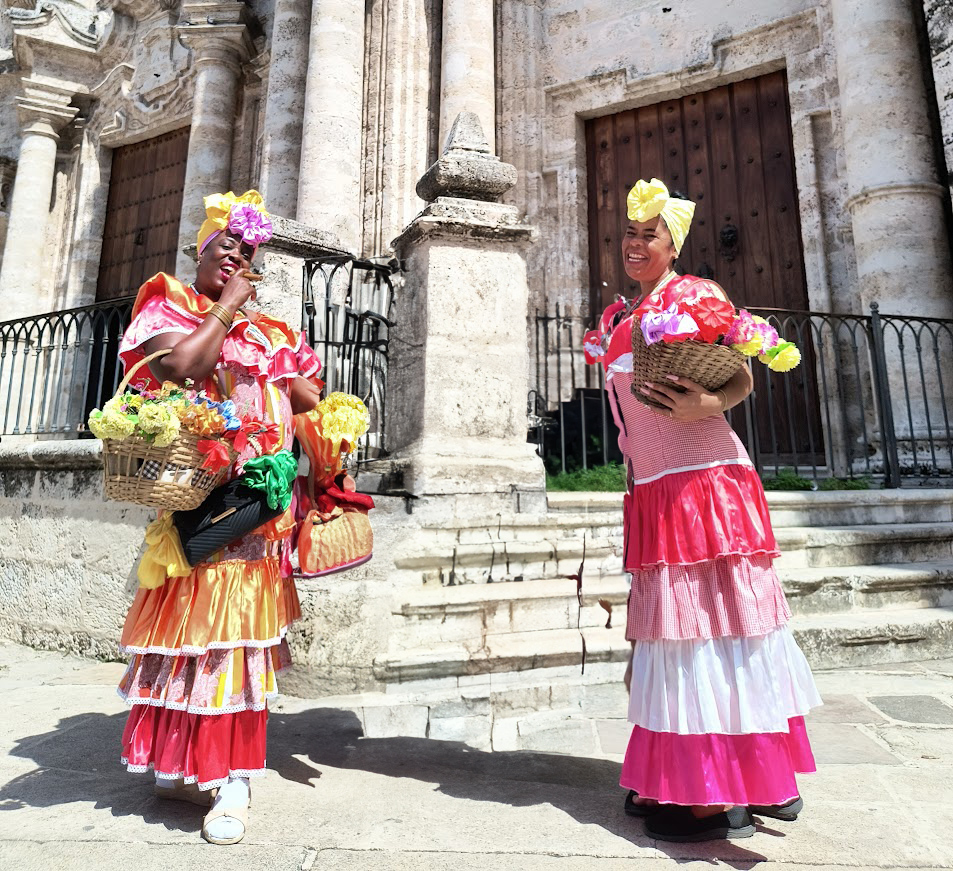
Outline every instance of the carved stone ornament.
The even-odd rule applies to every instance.
[[[104,145],[112,146],[158,134],[188,123],[192,110],[192,72],[188,50],[179,40],[175,25],[159,21],[135,40],[131,52],[125,61],[114,66],[103,80],[91,90],[98,103],[90,120],[90,128],[99,130],[99,138]]]
[[[429,203],[443,196],[494,202],[515,185],[518,173],[513,165],[503,162],[491,152],[477,114],[470,112],[461,112],[455,120],[447,139],[447,144],[442,155],[422,176],[416,187],[417,195]]]

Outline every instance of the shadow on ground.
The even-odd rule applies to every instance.
[[[334,709],[312,709],[296,714],[275,713],[269,719],[268,765],[283,779],[312,787],[321,776],[321,767],[358,770],[394,778],[412,778],[436,784],[440,792],[452,797],[519,807],[550,804],[584,825],[596,825],[636,845],[670,851],[645,836],[641,821],[627,818],[622,811],[623,792],[618,788],[619,764],[609,760],[528,751],[484,752],[461,743],[419,738],[364,738],[360,721],[353,712]],[[8,755],[32,760],[39,769],[20,776],[0,787],[0,812],[25,807],[47,807],[96,799],[96,808],[110,811],[114,817],[134,815],[172,830],[195,832],[195,810],[191,806],[155,800],[145,788],[143,777],[130,777],[117,760],[126,715],[89,714],[65,718],[51,731],[20,739]],[[711,858],[748,867],[766,857],[735,844],[723,842],[717,845],[673,845],[672,856],[684,859],[687,849],[698,858]],[[762,827],[764,833],[783,836],[782,832]]]

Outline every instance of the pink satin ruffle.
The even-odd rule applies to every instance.
[[[635,485],[624,501],[625,548],[624,565],[627,571],[634,572],[653,566],[697,563],[731,555],[779,554],[772,530],[764,491],[756,471],[748,465],[724,465],[706,469],[671,473],[651,482]]]
[[[619,782],[623,788],[635,790],[641,796],[677,805],[712,805],[783,804],[798,796],[796,773],[812,773],[816,768],[802,716],[789,720],[790,732],[740,735],[683,735],[649,731],[637,726],[633,726]]]
[[[267,711],[247,711],[210,717],[178,711],[141,705],[131,709],[122,738],[122,761],[131,772],[142,772],[153,769],[164,779],[182,778],[188,783],[197,783],[203,790],[223,784],[231,776],[259,776],[264,774],[266,762],[266,743]]]

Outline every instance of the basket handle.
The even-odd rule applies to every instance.
[[[139,369],[150,362],[171,353],[172,348],[165,348],[148,355],[133,365],[118,386],[115,396],[120,396],[125,390],[132,378]]]

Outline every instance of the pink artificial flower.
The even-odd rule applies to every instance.
[[[697,337],[699,327],[690,314],[679,313],[677,304],[673,304],[663,312],[648,312],[642,315],[640,326],[647,346],[662,341],[683,341]]]
[[[755,327],[756,325],[752,315],[746,310],[741,309],[738,313],[730,328],[724,337],[723,344],[728,345],[746,344],[754,337],[756,332]]]
[[[229,213],[228,228],[232,233],[241,236],[242,240],[256,248],[261,244],[271,240],[273,233],[273,225],[269,217],[254,206],[247,203],[234,205]]]

